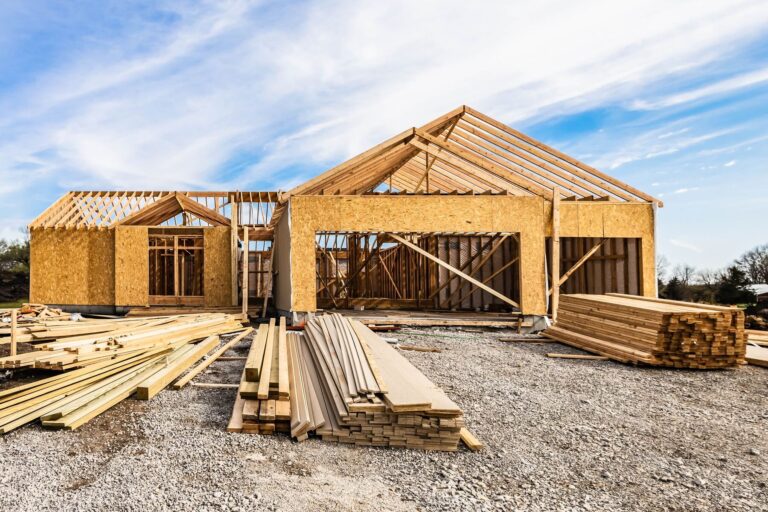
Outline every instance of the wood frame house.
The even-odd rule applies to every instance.
[[[272,294],[278,311],[296,316],[322,308],[349,309],[353,307],[442,311],[489,311],[540,316],[554,310],[560,290],[570,293],[616,292],[656,296],[655,215],[661,201],[464,105],[419,128],[409,129],[285,193],[265,192],[75,192],[65,195],[30,225],[32,244],[31,301],[67,305],[142,306],[167,303],[212,307],[249,305]],[[187,268],[203,285],[167,281],[169,271],[179,281]],[[169,256],[186,250],[204,252],[202,265],[189,256]],[[153,251],[163,254],[169,264],[151,263]],[[199,238],[180,242],[186,232]],[[266,245],[256,249],[253,241],[262,240]]]

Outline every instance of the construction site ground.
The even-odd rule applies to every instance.
[[[516,336],[508,331],[419,328],[381,334],[406,344],[440,348],[441,352],[402,352],[464,410],[469,429],[486,444],[483,452],[442,453],[343,446],[312,439],[299,444],[286,437],[226,433],[236,389],[188,387],[180,391],[165,390],[149,402],[127,400],[74,431],[47,431],[33,424],[0,438],[0,509],[42,512],[49,510],[358,510],[768,510],[768,370],[749,366],[727,371],[699,371],[641,368],[611,362],[546,358],[546,352],[582,353],[556,343],[497,341]],[[215,362],[196,382],[236,383],[239,379],[243,360]],[[226,356],[246,355],[247,339]],[[3,385],[20,382],[19,376],[5,375]]]

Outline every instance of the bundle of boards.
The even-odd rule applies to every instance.
[[[286,326],[285,318],[281,317],[277,330],[274,317],[268,324],[261,324],[252,342],[246,361],[241,380],[232,420],[227,430],[250,433],[271,434],[275,432],[289,433],[291,412]]]
[[[69,319],[71,315],[64,313],[61,309],[53,308],[40,304],[23,303],[21,307],[16,309],[17,315],[17,321],[21,324],[26,324],[39,322],[48,319]],[[0,311],[0,322],[10,322],[10,318],[12,314],[12,309]]]
[[[418,448],[432,450],[455,451],[464,431],[463,413],[457,405],[393,348],[360,322],[335,314],[311,318],[306,324],[304,333],[289,332],[284,336],[288,371],[291,435],[301,441],[313,433],[327,441],[367,446],[384,446]],[[263,424],[252,425],[245,416],[241,391],[228,430],[254,432]],[[278,347],[283,345],[281,328],[275,342]]]
[[[143,400],[150,399],[207,354],[219,347],[220,335],[240,331],[237,336],[215,352],[215,356],[241,339],[250,331],[229,315],[189,315],[182,317],[167,317],[155,324],[133,332],[114,331],[106,335],[84,337],[60,343],[77,343],[75,355],[88,356],[95,354],[99,356],[75,361],[75,369],[19,386],[0,391],[0,433],[6,433],[25,424],[39,419],[44,427],[71,429],[78,427],[132,395]],[[29,353],[40,357],[67,350],[46,348]],[[93,351],[85,350],[89,343]]]
[[[556,324],[545,331],[544,335],[560,342],[622,362],[681,368],[707,369],[732,367],[744,363],[746,351],[744,325],[744,312],[738,308],[724,307],[618,294],[596,295],[561,295]]]

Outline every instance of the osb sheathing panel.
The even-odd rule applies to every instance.
[[[206,307],[231,306],[231,240],[229,227],[213,227],[204,229],[204,299]]]
[[[486,233],[493,232],[509,232],[520,233],[521,243],[520,267],[521,271],[521,307],[525,314],[546,314],[544,267],[545,204],[543,199],[538,197],[486,196],[297,196],[290,199],[292,311],[314,311],[316,307],[315,248],[315,233],[319,231],[422,232]]]
[[[115,305],[122,306],[148,306],[148,286],[149,266],[148,247],[148,228],[144,226],[119,226],[114,229],[115,235],[114,254],[115,276]]]
[[[290,208],[281,217],[276,227],[274,239],[275,247],[275,301],[276,307],[280,310],[287,311],[291,311],[291,247]]]
[[[112,230],[42,229],[33,229],[30,234],[30,250],[31,278],[30,301],[38,303],[84,305],[112,305],[114,298],[114,239]]]
[[[654,226],[655,221],[653,205],[646,203],[602,202],[572,202],[562,201],[560,205],[560,233],[562,237],[641,238],[642,272],[642,294],[648,296],[654,296],[656,289],[655,277]],[[551,202],[545,204],[547,218],[551,218]],[[547,222],[547,236],[551,236],[551,224]]]

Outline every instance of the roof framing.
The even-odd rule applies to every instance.
[[[383,186],[391,193],[501,193],[526,196],[539,196],[551,200],[555,188],[562,198],[581,200],[609,200],[629,202],[649,202],[664,206],[661,201],[631,186],[497,121],[467,106],[462,106],[419,128],[410,128],[289,191],[286,195],[350,195],[374,193]]]

